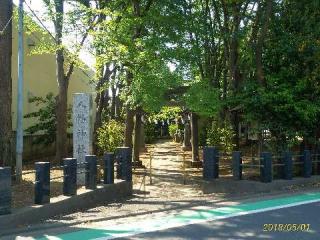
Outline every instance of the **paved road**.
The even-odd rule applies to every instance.
[[[217,220],[206,222],[199,224],[195,224],[148,233],[140,234],[126,238],[117,238],[120,239],[129,239],[133,240],[140,239],[168,239],[172,240],[185,239],[191,239],[204,240],[211,239],[218,240],[235,239],[240,240],[249,239],[253,239],[257,240],[261,239],[292,240],[316,240],[320,239],[320,202],[314,203],[264,212],[229,218],[221,220]],[[279,224],[289,223],[296,224],[310,224],[309,231],[301,231],[293,232],[263,231],[263,225],[268,223]],[[286,226],[290,228],[289,225]]]
[[[148,219],[147,215],[144,220],[134,221],[119,225],[103,223],[98,225],[76,226],[70,226],[63,230],[59,229],[55,231],[42,229],[40,232],[34,233],[26,232],[21,234],[15,239],[29,239],[76,240],[82,240],[133,239],[204,239],[278,239],[282,240],[291,239],[304,240],[302,239],[315,240],[320,239],[320,192],[311,192],[297,195],[283,197],[275,197],[271,199],[263,199],[229,203],[221,207],[215,208],[200,206],[174,213]],[[309,231],[304,231],[292,232],[263,231],[264,224],[310,224]]]

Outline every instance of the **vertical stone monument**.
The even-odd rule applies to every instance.
[[[84,164],[86,155],[90,155],[92,152],[92,130],[91,116],[92,102],[92,98],[91,94],[83,93],[77,93],[73,95],[73,157],[77,159],[78,167],[78,172],[84,172],[77,175],[77,185],[85,185],[85,172],[84,174],[85,166]]]

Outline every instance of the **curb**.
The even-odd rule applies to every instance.
[[[285,190],[292,187],[297,187],[301,185],[308,184],[320,183],[320,176],[313,176],[309,178],[298,177],[291,180],[285,180],[281,179],[272,181],[273,182],[265,183],[256,181],[244,180],[234,180],[231,178],[220,178],[210,181],[204,181],[202,186],[203,194],[218,193],[237,193],[235,192],[242,193],[262,193],[269,192],[277,190]]]
[[[95,207],[98,204],[114,202],[116,200],[124,198],[132,195],[132,182],[120,181],[116,183],[108,185],[100,185],[94,190],[89,190],[83,193],[70,197],[63,197],[63,199],[52,198],[50,204],[29,206],[12,212],[12,214],[4,215],[0,216],[0,230],[12,229],[22,225],[29,225],[33,223],[37,223],[41,221],[58,215],[71,213],[80,209]]]

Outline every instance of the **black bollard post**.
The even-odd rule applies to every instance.
[[[11,183],[11,168],[9,167],[0,167],[0,215],[8,214],[11,213],[12,194]]]
[[[94,155],[86,155],[85,158],[85,171],[86,169],[85,176],[85,185],[86,189],[96,189],[97,185],[97,157]]]
[[[36,174],[35,189],[35,204],[40,204],[40,205],[51,202],[50,201],[50,163],[48,162],[36,162],[35,165]]]
[[[63,195],[68,196],[76,195],[77,193],[77,159],[73,158],[64,158],[63,161],[64,170],[63,187]]]
[[[216,149],[214,157],[213,161],[214,159],[214,178],[219,178],[219,153],[217,149]]]
[[[203,150],[203,178],[206,180],[213,180],[213,179],[218,177],[219,172],[218,167],[219,169],[218,160],[218,152],[216,148],[214,147],[205,147]]]
[[[271,182],[272,182],[272,157],[271,153],[267,152],[263,152],[262,154],[261,152],[261,162],[260,164],[262,165],[260,169],[261,169],[260,173],[261,175],[260,177],[262,182],[266,183]]]
[[[120,147],[116,149],[117,161],[118,165],[117,174],[117,179],[119,176],[119,178],[127,181],[130,182],[132,181],[132,149],[129,147]]]
[[[303,156],[303,174],[305,178],[310,178],[312,174],[312,163],[310,150],[305,150]]]
[[[114,157],[114,161],[116,164],[116,178],[118,179],[122,179],[121,172],[122,174],[122,164],[123,160],[121,159],[122,157],[120,153],[119,155],[120,148],[117,148],[115,151]]]
[[[233,172],[233,176],[234,180],[241,180],[242,178],[242,159],[241,152],[239,151],[235,151],[232,156],[233,166],[232,168]]]
[[[112,153],[106,153],[104,156],[104,184],[113,184],[114,182],[114,154]]]
[[[293,174],[293,166],[292,153],[290,152],[285,152],[284,155],[284,159],[283,157],[284,163],[284,179],[288,180],[292,180]]]

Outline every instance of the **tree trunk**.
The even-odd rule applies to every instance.
[[[126,107],[126,112],[125,129],[125,147],[133,147],[132,138],[134,126],[134,111],[129,108],[131,107],[127,106]]]
[[[141,116],[142,118],[141,109],[142,108],[138,108],[135,115],[134,135],[134,139],[133,152],[134,153],[133,160],[136,165],[141,165],[139,164],[139,160],[141,141],[141,129],[142,121]]]
[[[230,73],[232,85],[233,93],[235,95],[237,95],[239,91],[241,76],[240,77],[239,62],[239,39],[238,39],[240,23],[241,17],[240,19],[241,4],[234,2],[232,5],[233,20],[232,22],[233,28],[232,35],[230,43],[230,56],[229,60],[230,68]],[[239,122],[240,122],[238,110],[232,112],[232,121],[235,134],[234,141],[237,151],[239,148],[240,143],[239,128]]]
[[[113,85],[111,89],[112,91],[112,95],[111,102],[110,111],[111,119],[115,119],[115,113],[116,97],[116,87],[114,86]]]
[[[261,86],[265,87],[266,85],[265,77],[264,75],[262,59],[263,45],[265,38],[266,37],[269,24],[269,20],[272,12],[272,1],[268,0],[265,7],[265,11],[263,20],[263,24],[260,31],[258,38],[257,36],[255,51],[256,71],[256,75],[257,79]]]
[[[55,36],[56,44],[60,47],[56,51],[56,74],[58,85],[59,90],[59,94],[57,98],[57,106],[56,111],[57,121],[56,144],[56,161],[62,162],[62,158],[67,157],[67,102],[68,84],[68,80],[65,75],[64,62],[64,55],[62,45],[63,17],[64,11],[63,0],[55,0],[55,11],[56,11],[54,23],[55,27]]]
[[[183,144],[182,149],[185,151],[187,151],[191,149],[191,145],[190,136],[191,134],[190,125],[188,121],[187,120],[184,124],[184,131]]]
[[[195,114],[197,113],[191,113],[191,137],[192,155],[192,162],[198,162],[199,160],[199,145],[198,128],[198,116]]]
[[[119,96],[118,94],[115,98],[115,119],[117,119],[119,121],[121,118],[121,101]]]
[[[97,133],[98,129],[102,126],[102,121],[103,123],[102,116],[103,110],[105,109],[108,101],[108,91],[102,90],[104,91],[101,91],[97,89],[98,91],[95,101],[96,103],[96,114],[94,126],[93,137],[93,153],[96,154],[97,154],[98,149],[97,146]],[[101,81],[103,81],[102,79]]]
[[[103,121],[102,116],[103,110],[107,109],[109,97],[109,93],[108,89],[101,89],[104,85],[110,81],[110,77],[112,72],[108,69],[110,64],[105,64],[105,66],[100,69],[100,76],[99,81],[96,87],[96,91],[97,93],[95,101],[96,103],[96,114],[94,126],[93,137],[93,154],[97,154],[98,149],[97,148],[97,131],[102,125]]]
[[[0,167],[11,164],[12,156],[12,113],[11,109],[12,93],[11,65],[12,47],[12,23],[10,19],[12,15],[12,0],[2,0],[0,9],[0,27],[1,31],[7,24],[5,31],[0,35],[0,104],[0,116],[1,120],[0,135]]]
[[[144,125],[145,125],[141,120],[141,124],[140,137],[140,150],[144,152],[145,150],[146,152],[145,139],[145,130]]]
[[[59,53],[57,53],[57,76],[59,83],[59,94],[57,100],[57,110],[56,114],[57,116],[56,149],[56,161],[57,161],[61,162],[63,158],[68,156],[68,148],[67,141],[68,143],[67,134],[67,101],[68,85],[64,78],[63,57],[64,56]]]

